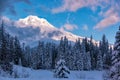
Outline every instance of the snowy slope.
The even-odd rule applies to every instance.
[[[40,32],[41,35],[42,33],[41,37],[42,36],[41,38],[50,38],[54,40],[60,40],[62,36],[63,37],[66,36],[70,41],[74,41],[79,38],[83,38],[84,37],[77,36],[69,32],[62,30],[59,29],[55,27],[51,24],[45,19],[43,18],[38,18],[40,17],[30,15],[30,16],[27,17],[23,19],[18,19],[20,20],[16,21],[16,26],[21,27],[28,27],[32,26],[34,28],[39,28]]]
[[[23,42],[27,43],[31,45],[35,44],[36,42],[40,40],[47,41],[59,41],[61,38],[62,37],[66,36],[70,41],[75,42],[76,40],[76,39],[80,38],[81,41],[84,37],[78,36],[64,30],[61,30],[55,27],[46,20],[47,19],[37,17],[37,16],[30,15],[28,16],[27,17],[23,19],[19,19],[18,21],[12,21],[7,18],[4,18],[4,21],[6,21],[8,25],[6,25],[7,31],[13,35],[14,36],[18,36],[19,39]],[[98,41],[93,40],[93,42],[98,44]]]
[[[23,78],[11,78],[1,77],[0,75],[0,80],[104,80],[102,78],[103,72],[101,71],[71,71],[71,74],[70,74],[68,79],[62,79],[54,78],[53,75],[53,71],[45,70],[33,70],[29,68],[25,68],[20,66],[15,66],[15,68],[17,68],[19,73],[22,73],[20,75],[24,74],[25,72],[25,71],[29,73],[29,77]]]

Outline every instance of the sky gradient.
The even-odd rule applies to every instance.
[[[64,29],[65,30],[73,33],[80,36],[89,37],[92,35],[95,40],[101,40],[103,34],[105,34],[109,42],[113,44],[115,40],[114,37],[118,28],[118,27],[120,24],[120,9],[119,4],[120,6],[120,0],[0,0],[0,16],[5,16],[13,20],[17,20],[20,18],[24,18],[28,16],[29,15],[35,15],[41,18],[44,18],[48,20],[51,24],[60,29]]]

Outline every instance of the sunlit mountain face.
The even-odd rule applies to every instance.
[[[23,44],[23,42],[26,43],[28,45],[34,45],[34,46],[39,42],[37,41],[53,42],[58,43],[61,38],[66,36],[67,37],[69,41],[74,42],[78,39],[80,39],[82,42],[82,39],[85,37],[78,36],[64,30],[62,30],[56,27],[49,23],[46,19],[37,17],[37,16],[30,15],[30,16],[25,17],[27,18],[20,19],[16,21],[13,21],[7,18],[3,18],[4,22],[5,20],[6,29],[11,35],[16,36],[20,39]],[[94,43],[98,43],[97,41],[93,41]]]

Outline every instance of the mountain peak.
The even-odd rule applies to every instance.
[[[7,27],[8,29],[7,28],[8,32],[9,32],[14,35],[17,35],[19,39],[26,43],[26,44],[30,44],[30,45],[35,43],[39,41],[39,40],[43,41],[41,40],[46,41],[58,41],[62,38],[60,37],[65,37],[65,36],[67,37],[69,41],[75,42],[78,38],[82,41],[83,38],[84,40],[84,37],[78,36],[64,30],[60,30],[60,29],[55,27],[46,20],[47,19],[37,17],[37,16],[30,15],[25,18],[17,20],[19,21],[14,21],[14,26]],[[99,42],[95,41],[94,41],[95,44]]]
[[[32,22],[38,21],[41,22],[46,22],[47,20],[43,18],[39,18],[38,16],[30,15],[25,18],[23,19],[19,19],[21,20],[26,20]]]
[[[29,26],[36,27],[44,27],[42,26],[46,27],[50,27],[54,28],[54,26],[50,24],[47,20],[43,18],[39,18],[38,16],[30,15],[25,18],[21,19],[19,19],[16,23],[16,25],[20,27],[31,27]]]
[[[27,18],[40,18],[38,16],[34,15],[31,15],[27,16]]]

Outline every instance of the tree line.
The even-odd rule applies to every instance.
[[[28,67],[35,69],[54,69],[57,61],[62,58],[65,60],[67,67],[71,70],[99,70],[108,69],[111,64],[111,60],[112,48],[109,44],[108,40],[107,40],[105,35],[103,35],[102,40],[97,44],[93,43],[93,39],[91,35],[90,39],[86,38],[82,39],[82,41],[79,39],[77,39],[74,43],[69,41],[67,38],[68,37],[62,37],[58,45],[53,42],[46,42],[39,41],[37,46],[33,48],[32,48],[29,46],[25,46],[25,43],[21,44],[19,40],[16,36],[14,37],[13,37],[8,33],[6,31],[4,27],[4,26],[3,22],[0,26],[0,66],[3,70],[10,71],[12,70],[12,66],[11,63],[13,63],[17,65],[19,65],[21,61],[21,66]]]

